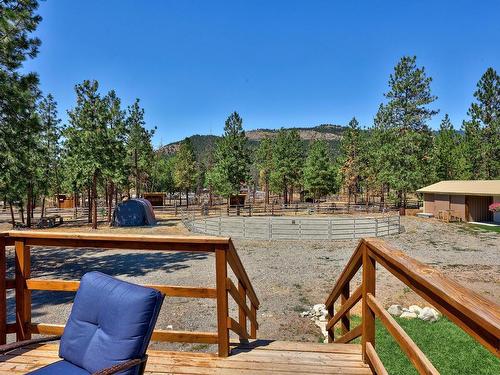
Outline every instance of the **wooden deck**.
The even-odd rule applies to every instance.
[[[224,359],[214,354],[152,350],[148,351],[149,357],[145,374],[235,374],[248,375],[252,374],[261,375],[274,374],[278,375],[291,374],[372,374],[371,370],[362,360],[361,345],[353,344],[325,344],[257,340],[247,344],[233,347],[231,355]],[[14,351],[0,357],[0,375],[13,374],[23,374],[59,360],[58,353],[58,344],[45,344]]]

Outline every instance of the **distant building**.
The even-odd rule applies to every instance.
[[[469,222],[493,221],[500,224],[500,212],[493,213],[487,208],[493,203],[500,202],[500,180],[473,180],[469,181],[461,180],[455,181],[442,181],[416,191],[424,194],[424,213],[432,214],[437,217],[439,213],[446,211],[463,220]]]
[[[151,205],[155,207],[164,206],[165,194],[166,193],[160,192],[147,192],[143,193],[143,198],[147,200],[151,203]]]

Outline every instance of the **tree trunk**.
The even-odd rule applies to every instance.
[[[108,211],[107,220],[109,224],[111,224],[112,216],[112,212],[113,196],[114,188],[114,184],[112,181],[109,183],[108,190],[109,188],[108,195]]]
[[[140,194],[139,189],[139,183],[138,164],[138,158],[137,149],[134,149],[134,157],[135,175],[135,182],[136,198],[139,198]]]
[[[33,192],[31,183],[32,182],[28,183],[27,200],[27,207],[26,224],[28,228],[31,228],[31,222],[32,216],[31,218],[32,210],[32,194]]]
[[[379,211],[381,211],[382,212],[385,208],[385,194],[384,187],[382,184],[381,188],[381,192],[380,203]]]
[[[185,191],[186,197],[186,208],[188,208],[189,204],[189,189],[186,189],[186,193]]]
[[[293,203],[294,199],[293,197],[294,195],[294,189],[293,184],[290,188],[289,203]]]
[[[40,216],[41,220],[45,215],[44,216],[45,210],[45,201],[46,199],[45,194],[42,198],[41,208],[41,212]]]
[[[21,219],[21,221],[24,225],[25,224],[24,211],[24,204],[21,200],[19,206],[19,211]]]
[[[14,229],[15,225],[15,219],[13,207],[12,202],[9,201],[9,205],[10,209],[11,219],[12,226]]]
[[[89,187],[87,191],[87,199],[88,217],[88,223],[92,223],[92,203],[91,188]]]
[[[286,183],[286,180],[284,180],[283,183],[283,201],[286,206],[287,203],[288,197],[287,193],[288,195],[288,187]]]
[[[269,205],[270,201],[270,195],[269,186],[269,182],[270,181],[266,180],[265,185],[265,201],[266,205]]]
[[[92,211],[93,215],[92,220],[92,227],[93,229],[97,229],[97,171],[95,171],[93,176],[92,187]]]
[[[77,219],[78,213],[78,208],[77,210],[78,205],[78,201],[79,197],[78,198],[78,194],[75,190],[74,195],[74,201],[73,199],[74,205],[74,218]]]

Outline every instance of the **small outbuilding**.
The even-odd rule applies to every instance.
[[[156,223],[155,215],[151,204],[148,200],[140,198],[129,199],[118,204],[113,213],[112,226],[126,227],[133,226],[148,226],[155,225]]]
[[[166,193],[158,192],[149,192],[147,193],[143,193],[143,198],[147,200],[151,203],[152,206],[157,207],[164,206],[165,194]]]
[[[433,215],[437,217],[444,213],[460,219],[467,222],[493,222],[500,223],[500,212],[493,212],[489,210],[489,206],[494,203],[500,202],[500,180],[451,180],[449,181],[442,181],[417,190],[418,193],[423,193],[424,199],[424,213]]]

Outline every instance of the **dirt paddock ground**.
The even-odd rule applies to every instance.
[[[318,342],[321,336],[319,329],[307,318],[300,317],[300,313],[317,303],[323,303],[356,246],[357,240],[341,241],[272,241],[235,240],[234,243],[261,302],[261,308],[258,312],[259,330],[257,335],[261,338]],[[404,232],[384,239],[418,260],[437,268],[451,278],[497,302],[500,302],[500,233],[475,231],[465,224],[443,223],[433,220],[410,217],[402,217]],[[214,257],[209,254],[171,253],[103,250],[92,249],[34,248],[32,252],[32,276],[45,278],[78,279],[87,271],[97,270],[138,283],[201,286],[215,286]],[[166,298],[157,327],[164,329],[216,331],[215,301],[202,299]],[[33,322],[64,323],[70,311],[73,293],[34,292],[33,297]],[[377,294],[386,306],[395,303],[407,305],[414,303],[423,304],[419,297],[390,274],[377,271]],[[122,233],[191,235],[178,220],[164,220],[157,226],[149,228],[110,228],[103,225],[98,232]],[[88,226],[76,226],[66,225],[52,230],[59,231],[91,231]],[[9,293],[9,318],[14,319],[14,297]],[[8,249],[9,273],[13,271],[13,253]],[[0,225],[0,229],[9,230],[9,225]],[[196,349],[209,349],[204,345],[197,345]],[[164,344],[152,344],[157,347],[170,347]],[[182,345],[185,350],[193,346]],[[231,306],[235,317],[235,306]]]

